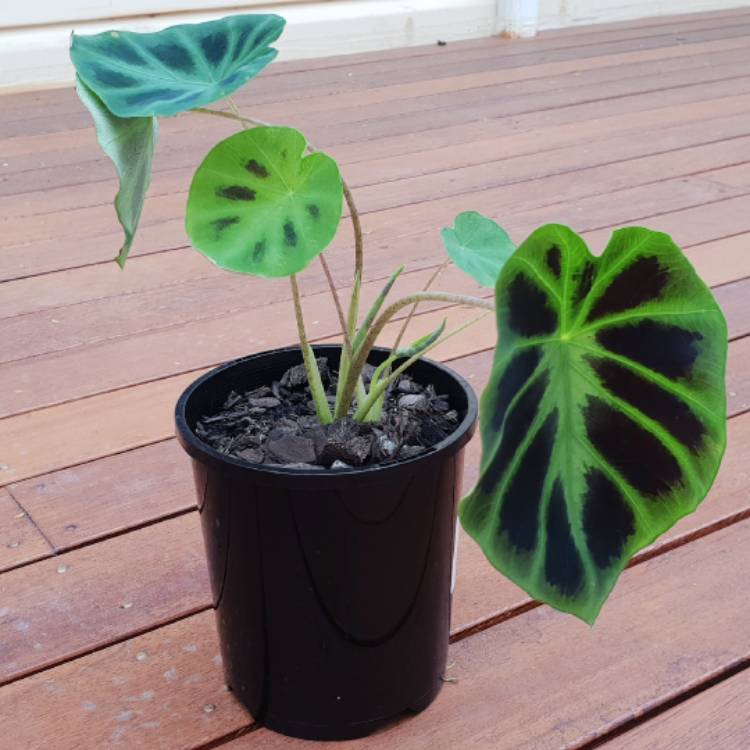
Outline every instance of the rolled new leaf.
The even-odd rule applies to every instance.
[[[483,287],[493,288],[503,266],[515,250],[515,246],[509,236],[496,222],[474,211],[468,211],[457,215],[452,228],[444,228],[441,232],[441,238],[452,261],[462,270],[473,278]]]
[[[127,259],[140,218],[147,190],[150,183],[153,154],[158,132],[157,120],[153,117],[122,118],[112,114],[96,95],[78,77],[77,91],[80,98],[89,110],[94,120],[97,137],[102,149],[114,164],[119,176],[120,186],[114,202],[118,218],[125,235],[124,241],[116,258],[118,264],[123,267]]]
[[[712,294],[668,235],[639,228],[616,230],[602,256],[592,257],[582,240],[566,227],[551,225],[537,230],[521,245],[502,270],[496,289],[499,342],[490,379],[481,399],[481,432],[483,452],[478,485],[462,502],[460,514],[465,529],[480,544],[491,563],[537,599],[592,623],[628,560],[700,503],[714,481],[726,443],[725,369],[728,337],[725,320]]]
[[[168,116],[211,103],[229,95],[257,74],[276,57],[277,51],[269,45],[279,37],[285,25],[284,19],[274,14],[243,14],[203,23],[175,25],[154,33],[139,33],[124,31],[108,31],[94,35],[72,35],[70,55],[78,74],[88,87],[96,93],[110,111],[119,117]]]
[[[305,156],[306,140],[300,132],[287,127],[258,127],[239,132],[216,145],[205,158],[193,177],[186,212],[186,229],[193,245],[216,264],[225,269],[265,277],[289,276],[305,268],[333,239],[341,217],[343,194],[342,181],[335,161],[321,151]]]

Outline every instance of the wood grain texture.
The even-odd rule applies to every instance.
[[[0,679],[11,679],[125,637],[153,623],[180,616],[210,604],[197,516],[192,514],[165,521],[0,576],[0,590],[5,600],[14,602],[4,621],[13,636],[0,647]],[[745,490],[750,479],[745,457],[750,449],[750,414],[731,419],[728,451],[714,487],[697,512],[680,521],[655,544],[649,554],[701,536],[750,515],[750,506]],[[454,602],[452,629],[454,635],[468,632],[483,623],[502,619],[510,612],[531,606],[526,595],[492,568],[476,545],[462,532],[460,539],[457,587]],[[132,513],[132,509],[120,513],[117,493],[112,497],[104,511],[91,506],[86,497],[81,498],[74,472],[68,471],[50,483],[58,500],[77,495],[71,518],[93,515],[99,524]],[[26,484],[29,514],[39,523],[52,514],[51,532],[59,530],[60,521],[50,507],[45,482]],[[128,493],[127,463],[110,461],[104,466],[111,470],[109,481],[91,468],[87,478],[93,500],[125,474],[124,493]],[[465,489],[476,479],[479,445],[475,439],[468,448]],[[459,372],[475,380],[486,376],[475,361],[456,366]],[[158,484],[153,484],[151,504],[157,503]],[[101,560],[107,560],[107,576],[101,576]],[[60,489],[72,485],[67,495]],[[185,507],[193,505],[185,496]]]
[[[607,750],[703,750],[714,748],[725,750],[745,750],[750,744],[750,672],[746,670],[703,692],[659,716],[602,745]]]
[[[0,442],[5,469],[0,472],[0,486],[165,439],[173,434],[173,406],[183,389],[206,369],[201,369],[32,411],[0,420]],[[749,333],[750,318],[747,314],[750,280],[720,286],[716,295],[729,321],[730,338],[738,338]],[[458,337],[449,341],[443,351],[445,358],[465,355],[477,350],[494,346],[496,340],[491,317],[484,320],[481,328],[482,338]],[[420,316],[416,325],[434,331],[444,314],[427,313],[431,318]],[[192,346],[203,340],[203,348],[213,344],[213,339],[207,336],[203,339],[186,337]],[[451,318],[458,324],[467,317],[466,313],[451,312]],[[78,425],[75,435],[70,435],[70,424]],[[144,362],[153,363],[150,348]],[[101,363],[105,366],[112,363],[102,357]],[[132,367],[135,361],[124,360]],[[266,348],[260,343],[257,350]],[[137,343],[142,346],[142,338]]]
[[[525,42],[486,41],[274,67],[240,96],[240,102],[302,129],[340,160],[364,211],[370,298],[397,262],[409,263],[402,289],[418,288],[443,256],[437,232],[461,210],[478,209],[498,219],[517,240],[550,219],[570,223],[599,251],[615,226],[637,223],[670,232],[714,289],[730,323],[728,449],[717,483],[697,512],[679,522],[626,572],[594,631],[533,602],[491,568],[477,547],[461,534],[452,627],[456,685],[448,685],[430,710],[351,747],[574,748],[628,727],[612,748],[746,747],[746,702],[730,699],[747,685],[733,676],[634,729],[637,719],[750,658],[745,570],[750,560],[750,468],[750,159],[750,79],[745,68],[750,10],[559,32]],[[197,158],[232,125],[199,118],[165,120],[155,179],[136,251],[124,275],[108,261],[121,236],[108,203],[115,186],[111,165],[97,152],[89,117],[70,90],[2,98],[0,154],[0,416],[0,465],[0,597],[0,671],[11,683],[0,688],[0,712],[14,747],[111,747],[294,747],[301,744],[260,731],[224,745],[236,732],[251,730],[251,721],[223,688],[206,577],[188,461],[171,437],[173,400],[203,368],[235,355],[292,341],[286,287],[221,274],[186,246],[181,217],[186,185]],[[480,390],[490,370],[495,325],[491,318],[436,351]],[[313,337],[324,341],[337,331],[320,272],[315,267],[301,279]],[[426,333],[448,315],[455,325],[475,313],[424,306],[410,334]],[[349,283],[351,243],[348,228],[328,252],[340,285]],[[465,489],[477,479],[479,441],[468,447]],[[469,292],[475,289],[453,269],[441,286]],[[23,541],[8,548],[6,535]]]
[[[743,566],[750,551],[748,522],[743,522],[627,570],[595,629],[543,607],[459,642],[452,647],[458,686],[447,685],[438,701],[428,712],[367,741],[375,746],[425,747],[415,743],[429,735],[431,747],[458,747],[462,730],[475,746],[552,748],[562,746],[564,739],[600,733],[627,719],[629,710],[660,700],[734,659],[741,648],[750,656],[742,576],[726,575],[732,565]],[[193,731],[202,705],[213,704],[222,714],[222,723],[212,729],[218,737],[247,725],[249,720],[225,695],[217,698],[220,682],[211,614],[201,614],[0,689],[0,702],[8,716],[21,703],[48,707],[18,735],[32,743],[68,712],[71,725],[62,733],[60,747],[71,747],[74,741],[90,741],[122,727],[117,722],[122,711],[134,711],[125,730],[133,737],[158,737],[153,746],[173,747],[187,740],[178,740],[184,726]],[[459,577],[454,604],[454,632],[468,629],[473,614],[485,622],[493,605],[517,609],[528,603],[522,592],[492,570],[475,545],[463,536],[459,556]],[[729,424],[744,424],[742,438],[732,437],[729,445],[738,455],[728,459],[713,496],[693,517],[733,498],[748,505],[743,492],[749,477],[736,471],[750,445],[750,420],[741,418]],[[109,557],[120,574],[109,584],[118,590],[121,576],[141,577],[138,552],[149,554],[145,530],[88,549],[101,551],[121,539],[120,554]],[[166,536],[158,525],[163,552],[171,558],[189,547],[189,535]],[[61,623],[50,635],[78,644],[91,632],[73,623]],[[67,601],[68,610],[81,612],[89,579],[79,571],[78,587]],[[151,591],[130,585],[136,619]],[[711,602],[731,607],[722,628],[715,628]],[[120,602],[116,594],[104,592],[99,604],[104,616]],[[201,654],[184,666],[180,650]],[[27,633],[48,613],[32,614]],[[471,727],[456,718],[467,714],[465,706],[471,706]],[[263,743],[290,743],[265,733]],[[568,725],[553,726],[561,715],[575,720]],[[119,634],[134,624],[121,617]],[[575,659],[570,658],[570,643],[579,644]],[[76,560],[82,550],[56,559]],[[682,583],[686,575],[691,581],[688,596]],[[718,575],[725,582],[719,591],[714,583]],[[102,685],[101,675],[109,675],[111,685]],[[523,695],[516,694],[511,685],[522,685]],[[114,620],[110,616],[109,635],[113,635]],[[285,744],[258,744],[265,749]],[[593,681],[596,691],[582,688]],[[98,684],[98,700],[90,695]],[[93,714],[92,702],[103,709]],[[496,705],[509,707],[497,714]],[[27,616],[23,611],[9,617]]]
[[[0,489],[0,573],[11,568],[48,556],[53,550],[26,513],[7,490]]]
[[[247,715],[224,686],[213,612],[205,612],[33,676],[0,689],[0,705],[3,715],[5,736],[13,738],[13,747],[19,750],[36,750],[54,738],[54,746],[60,750],[118,747],[173,750],[200,746],[247,722]]]
[[[57,550],[63,550],[144,525],[177,513],[187,512],[194,507],[193,487],[186,456],[172,438],[152,445],[134,449],[10,485],[10,490]],[[730,344],[727,379],[729,415],[735,416],[750,409],[750,336]],[[478,353],[451,360],[450,365],[466,378],[478,392],[484,387],[491,367],[492,351],[488,348]],[[479,460],[479,440],[477,435],[470,445],[464,478],[464,490],[468,491],[476,480]],[[730,420],[730,445],[738,427]],[[471,340],[478,347],[475,328]],[[734,498],[730,503],[732,508],[739,507]],[[457,336],[456,342],[466,341]]]
[[[750,563],[750,521],[745,521],[626,571],[594,628],[543,606],[455,644],[450,653],[456,685],[446,685],[432,707],[367,739],[346,743],[322,743],[322,748],[437,748],[471,747],[516,750],[558,750],[601,737],[646,708],[669,700],[685,689],[750,656],[750,633],[746,626],[748,600],[745,578],[736,574]],[[260,748],[267,750],[303,748],[309,745],[261,730],[224,745],[229,750]],[[721,627],[716,626],[715,612],[718,607],[723,614]]]
[[[134,532],[4,573],[0,578],[0,593],[3,603],[0,620],[4,636],[0,644],[0,684],[98,648],[202,608],[207,604],[208,576],[197,514],[194,513]]]
[[[120,533],[172,515],[192,510],[196,503],[189,459],[174,438],[121,453],[12,485],[10,489],[18,502],[34,520],[56,550],[61,551],[104,537]]]

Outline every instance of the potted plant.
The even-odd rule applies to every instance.
[[[404,711],[419,711],[432,701],[441,685],[447,651],[457,510],[464,448],[474,429],[478,407],[471,389],[457,374],[423,356],[451,334],[444,325],[408,345],[400,344],[417,305],[430,300],[495,310],[499,337],[492,372],[479,409],[483,450],[478,485],[460,504],[460,521],[495,566],[535,598],[592,623],[628,560],[701,502],[716,476],[725,445],[726,322],[710,292],[669,236],[636,226],[616,231],[601,256],[593,256],[574,231],[559,225],[542,226],[517,248],[495,222],[469,211],[441,233],[449,255],[422,292],[391,301],[402,268],[396,269],[369,310],[359,311],[364,262],[362,230],[354,201],[333,158],[314,150],[300,132],[240,115],[230,95],[271,61],[285,21],[275,15],[239,15],[203,24],[176,26],[149,35],[118,31],[71,39],[79,94],[93,115],[100,144],[118,169],[121,187],[114,203],[126,237],[117,259],[124,266],[139,219],[150,177],[158,117],[187,113],[233,119],[241,129],[211,148],[192,178],[186,212],[186,230],[194,247],[222,268],[259,277],[289,277],[300,346],[256,354],[222,365],[194,382],[179,399],[176,412],[177,436],[192,458],[227,682],[256,719],[281,732],[308,738],[337,739],[363,736]],[[312,346],[308,340],[296,276],[317,258],[324,268],[343,336],[339,346]],[[343,306],[323,253],[337,231],[345,201],[354,232],[352,298]],[[495,289],[495,302],[429,289],[450,259],[482,285]],[[402,331],[391,350],[376,347],[381,331],[402,312]],[[227,110],[207,107],[226,99]]]

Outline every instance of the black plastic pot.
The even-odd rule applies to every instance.
[[[250,356],[216,368],[193,383],[180,397],[175,413],[179,441],[192,458],[227,684],[258,722],[285,734],[311,739],[349,739],[364,736],[401,713],[422,711],[438,694],[446,662],[451,604],[456,505],[461,489],[463,449],[475,429],[477,400],[467,382],[446,368],[426,359],[412,366],[414,379],[448,395],[462,418],[456,431],[426,454],[384,467],[315,471],[253,465],[229,458],[202,443],[192,431],[198,419],[220,407],[230,390],[244,390],[270,383],[302,359],[297,347]],[[336,368],[340,348],[322,345],[315,350]],[[370,362],[382,361],[384,350],[374,350]]]

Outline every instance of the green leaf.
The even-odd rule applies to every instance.
[[[404,270],[405,267],[402,265],[393,272],[367,312],[355,336],[352,346],[354,353],[358,350],[364,341],[381,308],[397,279]]]
[[[495,222],[474,211],[460,213],[456,218],[453,228],[445,228],[440,232],[443,242],[450,257],[458,267],[472,277],[482,286],[489,288],[494,287],[502,267],[515,250],[515,246],[505,231]]]
[[[186,215],[186,228],[193,245],[221,268],[266,277],[288,276],[305,268],[333,239],[341,217],[343,190],[337,163],[320,151],[303,157],[306,145],[304,136],[294,129],[282,127],[257,127],[236,134],[222,141],[211,150],[195,173],[190,189]]]
[[[125,239],[116,259],[121,268],[125,264],[140,218],[146,193],[151,179],[151,167],[158,128],[156,117],[122,118],[113,115],[96,95],[78,77],[77,91],[80,98],[89,110],[94,120],[98,140],[103,150],[115,165],[119,176],[120,186],[114,202],[119,221],[124,231]]]
[[[447,319],[444,319],[438,328],[414,341],[410,345],[396,349],[393,353],[394,358],[408,358],[419,355],[435,344],[445,330]]]
[[[269,46],[282,32],[285,22],[283,18],[270,14],[233,15],[205,23],[176,25],[154,33],[138,33],[123,31],[109,31],[94,35],[72,35],[70,57],[80,77],[102,100],[109,110],[120,117],[167,116],[208,104],[229,95],[257,74],[276,57],[277,51]]]
[[[725,371],[728,329],[715,299],[669,236],[638,227],[616,230],[601,258],[592,257],[582,240],[568,228],[549,224],[533,233],[505,265],[496,288],[499,341],[491,376],[481,400],[482,460],[478,485],[461,504],[461,522],[493,564],[535,598],[592,623],[628,560],[701,503],[715,478],[726,443]]]

